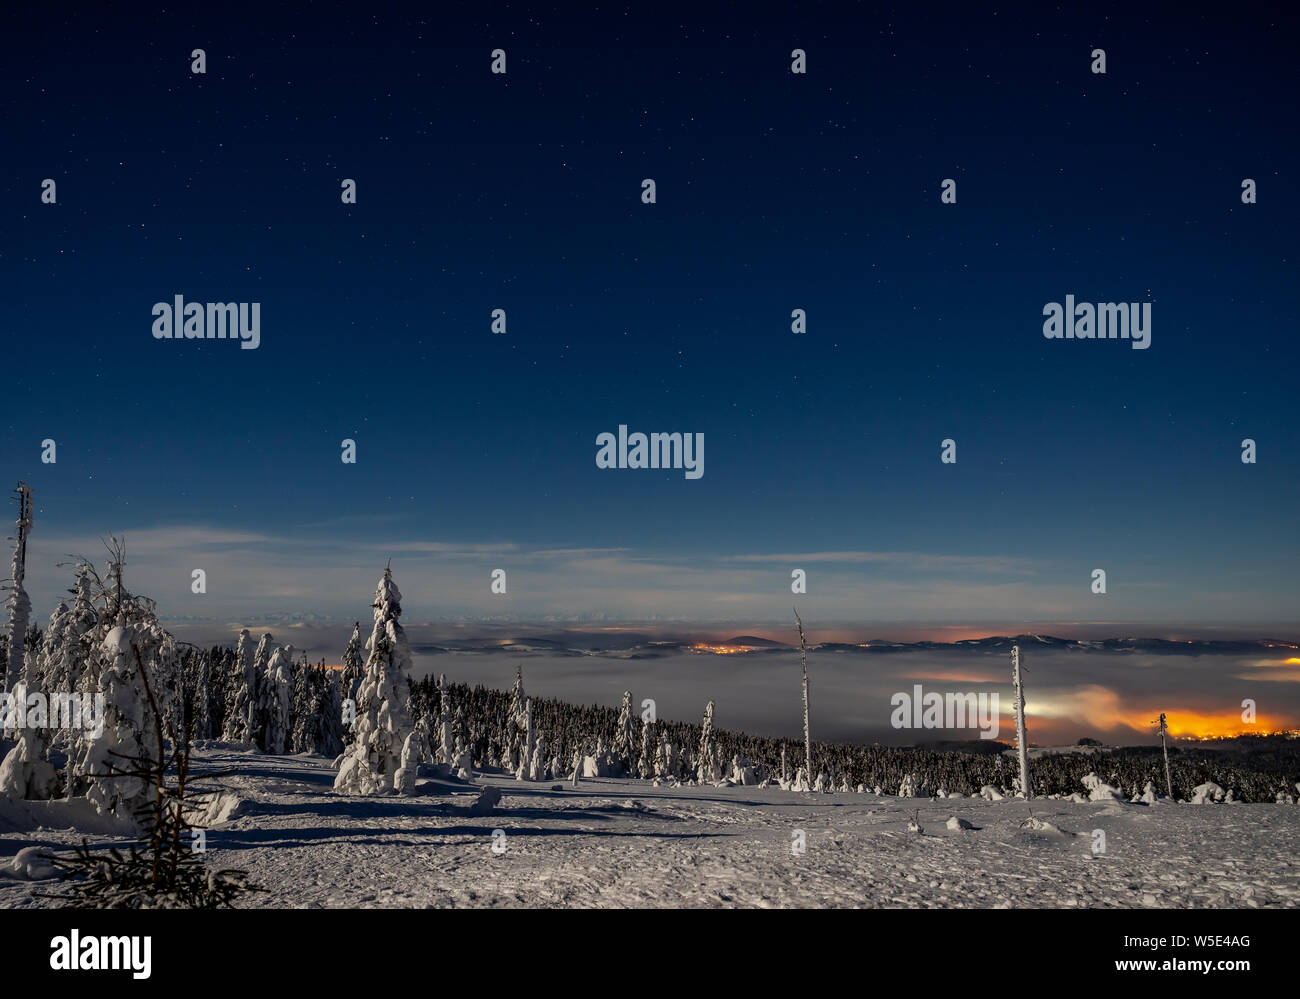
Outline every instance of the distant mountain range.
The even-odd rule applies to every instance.
[[[907,642],[873,639],[860,643],[825,642],[809,644],[810,651],[841,654],[877,655],[927,651],[1007,652],[1017,644],[1027,653],[1035,649],[1085,653],[1121,653],[1191,656],[1206,654],[1269,654],[1271,650],[1298,650],[1300,645],[1277,640],[1208,640],[1178,641],[1166,639],[1128,637],[1093,640],[1070,639],[1044,635],[1024,634],[1013,636],[993,636],[949,642],[925,641]],[[472,653],[541,654],[567,656],[615,656],[621,658],[648,658],[684,652],[721,655],[759,655],[794,651],[798,646],[746,634],[715,641],[674,641],[652,640],[644,636],[622,635],[614,642],[608,634],[561,634],[553,636],[532,636],[503,639],[465,639],[451,642],[413,643],[413,650],[426,654],[449,653]]]
[[[1093,640],[1070,639],[1036,634],[1023,634],[1015,636],[993,636],[977,639],[965,639],[949,643],[926,641],[903,643],[875,640],[859,644],[822,643],[818,649],[870,653],[880,653],[958,648],[993,651],[1008,651],[1016,644],[1026,651],[1047,648],[1065,651],[1096,652],[1126,652],[1177,655],[1264,653],[1271,649],[1296,650],[1299,645],[1278,640],[1205,640],[1179,641],[1166,639],[1128,637]]]

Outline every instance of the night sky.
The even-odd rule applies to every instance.
[[[809,572],[801,608],[810,622],[989,627],[1036,621],[1114,631],[1226,628],[1292,637],[1297,596],[1296,245],[1295,21],[1242,5],[1148,15],[1023,4],[976,11],[921,5],[775,12],[762,5],[549,7],[442,3],[403,17],[351,4],[304,13],[216,7],[147,16],[6,9],[0,20],[0,315],[6,371],[0,470],[33,486],[37,507],[27,585],[41,621],[72,576],[53,564],[70,551],[100,558],[99,535],[126,534],[129,580],[173,620],[287,614],[362,618],[388,557],[411,617],[784,622],[793,567]],[[190,301],[260,302],[261,345],[153,338],[151,307],[180,294]],[[1069,294],[1084,302],[1152,302],[1152,342],[1045,340],[1042,307]],[[628,429],[705,434],[705,472],[597,469],[595,438]],[[206,567],[208,594],[190,594],[190,568]],[[510,572],[508,596],[490,594],[489,572]],[[356,179],[357,205],[340,203],[342,179]],[[957,204],[940,203],[942,179],[957,180]],[[1242,179],[1257,181],[1258,204],[1241,204]],[[792,49],[807,50],[807,74],[791,74]],[[1107,570],[1107,595],[1090,592],[1093,569]],[[57,181],[57,204],[41,204],[42,179]],[[1257,441],[1258,463],[1241,463],[1241,440]],[[492,49],[507,51],[507,73],[490,73]],[[957,441],[957,464],[940,463],[943,439]],[[206,50],[207,74],[190,72],[192,49]],[[357,464],[340,461],[342,439],[357,441]],[[1106,50],[1106,75],[1090,72],[1092,49]],[[807,310],[808,333],[790,332],[795,308]],[[655,179],[657,203],[641,203],[642,179]],[[45,438],[57,441],[57,464],[40,461]],[[504,336],[489,327],[496,308],[509,316]]]

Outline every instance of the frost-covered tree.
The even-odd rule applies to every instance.
[[[292,700],[291,717],[292,733],[289,743],[289,751],[296,754],[315,751],[320,720],[312,712],[314,667],[307,663],[305,651],[292,669]]]
[[[393,776],[393,789],[400,794],[410,794],[414,792],[418,773],[418,766],[424,754],[421,733],[413,728],[404,741],[400,757],[400,765]]]
[[[157,731],[155,718],[150,708],[140,667],[150,668],[144,651],[154,652],[157,637],[145,624],[116,625],[107,635],[101,648],[104,666],[100,673],[100,691],[105,698],[103,730],[84,741],[83,772],[90,782],[86,795],[100,813],[134,821],[136,815],[148,805],[151,789],[146,781],[134,776],[122,775],[125,760],[152,759],[156,756]]]
[[[30,600],[24,588],[27,535],[32,523],[31,490],[21,481],[15,489],[19,499],[19,514],[17,519],[15,544],[8,587],[10,594],[7,604],[9,615],[7,654],[7,668],[3,690],[12,691],[22,679],[26,663],[26,641],[31,611]]]
[[[625,774],[634,774],[635,752],[635,725],[632,704],[632,694],[628,691],[624,691],[620,713],[616,724],[613,749],[614,755]]]
[[[642,722],[638,768],[638,776],[644,779],[649,779],[655,775],[655,762],[651,748],[653,741],[651,730],[652,722]]]
[[[365,673],[365,663],[362,657],[362,641],[359,622],[356,622],[343,656],[340,695],[340,704],[347,701],[351,702],[352,715],[355,713],[356,701]],[[342,737],[344,749],[349,749],[355,740],[355,724],[350,723],[342,726]]]
[[[717,747],[712,738],[712,726],[714,710],[714,701],[710,700],[706,706],[703,718],[696,778],[701,783],[717,783],[723,779]]]
[[[293,689],[293,648],[291,644],[275,649],[268,662],[265,675],[259,686],[259,701],[258,714],[262,723],[260,746],[264,752],[274,755],[281,755],[287,752],[292,733],[291,724],[291,708]]]
[[[132,779],[145,785],[139,798],[147,804],[135,813],[139,833],[137,842],[125,848],[92,849],[85,839],[71,856],[52,856],[51,863],[69,883],[61,904],[72,909],[191,909],[228,907],[245,892],[263,890],[248,884],[243,871],[210,869],[204,864],[201,852],[193,849],[198,815],[210,805],[210,792],[195,793],[195,785],[219,775],[195,778],[191,766],[192,729],[188,723],[181,730],[169,729],[170,749],[158,738],[139,755],[122,759],[113,766],[118,780]],[[156,735],[165,724],[144,672],[142,677]],[[187,690],[182,693],[188,704],[201,691]],[[187,723],[193,720],[194,712],[187,707],[181,714]]]
[[[359,622],[356,622],[343,656],[342,663],[342,695],[344,699],[355,698],[365,673],[365,664],[361,655],[361,639]]]
[[[315,685],[311,709],[312,715],[319,719],[319,729],[317,733],[317,742],[314,751],[332,760],[343,751],[343,736],[340,679],[338,671],[323,668],[317,671],[319,682]]]
[[[0,794],[15,798],[45,800],[53,796],[57,783],[57,771],[46,759],[55,733],[53,727],[61,720],[50,717],[49,693],[57,693],[57,667],[62,661],[64,639],[71,612],[65,603],[60,603],[52,615],[38,655],[29,649],[25,677],[11,690],[15,704],[21,703],[25,708],[25,724],[14,731],[18,742],[0,763]],[[56,682],[52,685],[47,684],[46,678],[52,676]]]
[[[43,691],[47,689],[58,690],[57,681],[57,664],[62,658],[62,650],[70,609],[65,602],[60,602],[50,617],[48,625],[44,633],[39,654],[35,654],[29,649],[27,654],[28,662],[26,672],[27,687],[32,690],[38,689]]]
[[[260,638],[254,654],[252,672],[253,676],[248,705],[246,727],[247,731],[246,742],[260,746],[264,744],[264,733],[266,725],[266,719],[263,713],[263,687],[269,662],[276,645],[272,633],[266,632]]]
[[[44,681],[48,690],[72,692],[79,690],[83,672],[95,650],[94,634],[98,625],[99,614],[96,610],[93,585],[94,575],[89,564],[79,563],[76,570],[76,582],[71,591],[74,600],[62,619],[58,639],[51,641],[54,624],[52,619],[42,653]]]
[[[374,626],[366,648],[369,654],[365,677],[358,693],[354,744],[341,763],[334,787],[337,791],[353,794],[372,794],[393,791],[396,771],[400,768],[402,749],[413,728],[408,710],[411,656],[405,633],[399,622],[401,594],[392,578],[391,569],[386,568],[377,588],[374,606]]]
[[[532,714],[532,699],[526,699],[524,709],[524,735],[519,766],[516,772],[516,780],[532,780],[532,760],[534,744],[534,738]]]
[[[127,816],[135,810],[140,789],[128,778],[114,776],[119,753],[154,752],[153,709],[149,705],[132,648],[139,648],[160,717],[169,720],[180,716],[180,673],[178,652],[174,638],[159,624],[153,601],[131,594],[124,585],[124,545],[115,538],[111,542],[107,576],[102,579],[92,570],[95,605],[101,608],[93,632],[96,645],[80,677],[79,692],[83,702],[98,695],[104,698],[104,728],[98,732],[78,731],[69,751],[67,796],[87,795],[100,811]],[[143,737],[148,744],[142,749],[139,740]],[[123,786],[115,791],[114,782]]]
[[[659,740],[655,755],[654,772],[655,776],[661,778],[676,778],[680,776],[680,756],[672,742],[670,742],[666,733],[660,733]]]
[[[31,684],[20,682],[14,689],[15,698],[27,701],[28,707],[24,726],[17,730],[17,742],[0,764],[0,795],[22,799],[47,800],[55,795],[58,783],[57,770],[47,759],[51,735],[50,725],[54,721],[47,716],[45,692],[35,678]]]
[[[210,696],[214,685],[212,681],[212,655],[210,651],[190,648],[181,657],[182,697],[177,699],[178,705],[185,704],[184,698],[188,697],[191,729],[194,739],[208,739],[212,737],[212,724]]]
[[[543,781],[549,779],[550,773],[547,761],[547,754],[548,750],[546,740],[540,733],[536,738],[530,765],[530,781]]]
[[[256,673],[254,667],[254,652],[249,631],[241,628],[236,645],[234,666],[229,681],[225,715],[221,737],[226,742],[246,743],[252,739],[249,728],[250,707],[254,702],[256,694]]]
[[[511,728],[507,747],[508,753],[505,763],[505,769],[514,771],[523,763],[525,750],[523,746],[527,722],[526,715],[526,703],[527,699],[522,680],[522,667],[517,665],[517,675],[511,691],[510,716]]]
[[[455,761],[455,737],[453,727],[453,711],[450,691],[444,674],[440,677],[439,698],[440,713],[439,724],[440,748],[441,757],[440,762],[452,765]]]

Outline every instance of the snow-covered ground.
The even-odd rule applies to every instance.
[[[245,905],[276,907],[635,907],[639,906],[1152,907],[1294,907],[1300,904],[1300,807],[1268,804],[1147,805],[1049,800],[907,799],[860,794],[803,794],[751,787],[655,787],[647,782],[606,778],[533,784],[488,775],[468,784],[422,778],[413,797],[349,797],[333,793],[330,763],[317,757],[274,757],[210,748],[195,754],[200,767],[241,769],[219,782],[243,800],[226,797],[219,811],[231,817],[207,831],[208,863],[245,869],[269,893],[250,896]],[[9,804],[0,810],[0,909],[51,904],[31,893],[55,891],[58,881],[24,881],[4,873],[19,850],[31,846],[64,849],[80,841],[83,831],[54,827],[76,821],[94,846],[123,841],[65,804]],[[500,787],[504,799],[486,816],[469,810],[484,783]],[[1093,855],[1094,830],[1105,831],[1105,853]],[[806,852],[791,852],[796,829],[805,832]],[[1021,827],[1031,813],[1044,828]],[[921,833],[907,828],[917,812]]]

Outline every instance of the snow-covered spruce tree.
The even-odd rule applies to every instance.
[[[206,740],[212,737],[209,695],[212,687],[211,652],[191,647],[181,655],[182,698],[187,698],[192,716],[191,725],[194,738]],[[181,704],[187,703],[182,699]]]
[[[651,730],[653,723],[648,721],[643,721],[641,727],[641,734],[639,758],[637,773],[640,778],[649,779],[655,776],[655,758],[651,747],[654,742]]]
[[[145,670],[140,675],[153,720],[154,744],[135,757],[120,759],[114,770],[118,780],[134,780],[145,784],[145,805],[134,815],[140,831],[137,844],[128,846],[125,854],[116,847],[93,852],[85,838],[71,856],[52,857],[53,866],[69,881],[69,894],[59,898],[64,907],[77,909],[210,908],[229,907],[242,893],[264,890],[247,883],[244,871],[210,869],[202,861],[203,854],[192,849],[194,813],[206,803],[207,793],[193,794],[194,784],[209,778],[192,778],[190,772],[194,696],[202,692],[185,690],[181,712],[183,729],[167,729],[170,751],[164,747],[161,731],[165,726]],[[176,774],[174,785],[166,777],[170,771]],[[142,659],[135,648],[138,666]]]
[[[516,780],[532,780],[532,760],[534,748],[534,740],[532,706],[532,699],[526,699],[524,709],[524,737],[522,745],[520,761],[516,774]]]
[[[511,691],[511,697],[509,717],[509,733],[506,742],[507,755],[504,762],[506,770],[515,771],[522,764],[524,751],[523,744],[527,722],[526,715],[526,696],[522,679],[522,667],[517,665],[517,675]]]
[[[46,760],[53,730],[47,727],[55,721],[47,715],[45,691],[40,684],[40,670],[29,668],[27,672],[31,680],[19,683],[14,689],[15,698],[26,700],[28,708],[24,725],[17,732],[17,742],[0,764],[0,794],[11,798],[47,800],[55,795],[58,784],[57,770]]]
[[[696,778],[701,783],[715,783],[722,779],[717,759],[717,749],[712,739],[712,725],[715,702],[711,700],[707,703],[703,719]]]
[[[48,625],[44,633],[39,656],[29,649],[27,657],[26,681],[29,690],[60,690],[57,681],[57,668],[62,659],[62,648],[71,611],[65,602],[60,602],[50,617]]]
[[[386,568],[377,588],[374,605],[374,626],[366,648],[369,654],[365,677],[358,693],[354,744],[344,757],[334,784],[335,790],[351,794],[375,794],[394,790],[394,777],[401,764],[401,752],[412,729],[408,708],[411,655],[405,634],[399,622],[401,594],[393,580],[390,568]]]
[[[631,693],[624,690],[620,713],[616,725],[613,749],[614,756],[622,769],[624,775],[632,775],[635,771],[635,727]]]
[[[100,690],[105,699],[103,732],[86,740],[83,772],[90,781],[86,795],[100,813],[131,821],[149,804],[152,790],[145,780],[121,773],[126,761],[152,759],[156,752],[157,722],[148,702],[140,667],[150,668],[143,649],[154,645],[153,636],[143,624],[116,625],[106,637],[100,651],[105,665],[100,672]],[[132,646],[142,649],[139,658]]]
[[[439,698],[440,708],[439,726],[440,746],[440,761],[450,766],[455,764],[455,738],[453,724],[454,715],[450,691],[443,674],[440,681],[440,694]]]
[[[156,640],[161,641],[165,636],[165,642],[156,647],[156,653],[149,665],[151,670],[150,681],[153,687],[153,694],[166,724],[179,730],[181,726],[183,705],[182,691],[184,686],[182,663],[180,651],[171,635],[163,630],[156,617],[151,614],[148,624]]]
[[[229,679],[226,709],[221,739],[228,742],[243,743],[250,741],[249,725],[250,707],[256,693],[256,674],[254,670],[254,656],[250,633],[247,629],[241,629],[237,641],[233,671]]]
[[[551,769],[548,763],[547,755],[549,751],[545,737],[538,733],[535,743],[530,768],[530,780],[535,781],[544,781],[550,779]]]
[[[359,622],[356,622],[343,656],[342,663],[342,699],[355,698],[365,673],[365,665],[361,655],[361,637],[359,627]]]
[[[311,708],[312,712],[319,720],[318,740],[314,751],[330,759],[336,758],[343,750],[342,706],[339,671],[323,668],[318,670],[319,676]]]
[[[54,625],[52,620],[43,651],[45,682],[48,690],[72,693],[79,689],[82,674],[95,648],[94,633],[98,623],[98,614],[95,607],[93,584],[94,576],[90,566],[79,562],[76,571],[76,582],[71,591],[73,601],[62,621],[60,634],[56,643],[50,640]]]
[[[159,624],[153,601],[127,592],[123,579],[124,547],[115,537],[109,546],[110,558],[106,580],[96,582],[103,608],[93,633],[98,644],[81,677],[80,692],[83,702],[88,698],[103,697],[103,730],[94,733],[79,729],[68,755],[67,796],[86,795],[102,813],[132,816],[139,790],[130,779],[114,777],[115,761],[135,754],[141,737],[149,735],[148,726],[152,724],[152,708],[148,708],[132,647],[137,647],[148,671],[160,714],[165,720],[179,718],[181,709],[179,657],[174,638]],[[165,684],[172,684],[171,689],[159,689]]]
[[[308,663],[304,652],[292,669],[292,704],[291,715],[292,733],[289,743],[289,751],[295,754],[314,752],[318,737],[319,720],[312,712],[313,690],[313,667]]]
[[[22,679],[25,666],[26,639],[31,611],[30,600],[24,588],[27,535],[32,523],[31,489],[20,481],[15,490],[19,500],[19,513],[16,523],[16,536],[9,583],[10,596],[7,603],[9,615],[6,675],[3,690],[12,692]]]
[[[362,641],[359,628],[359,622],[356,622],[343,656],[340,686],[340,704],[351,700],[354,715],[359,690],[365,674],[365,665],[362,655]],[[342,742],[345,751],[350,749],[355,739],[355,723],[342,725]]]
[[[263,711],[263,687],[269,662],[276,645],[272,633],[266,632],[260,638],[254,654],[252,670],[253,677],[248,705],[246,727],[246,743],[259,746],[263,744],[266,721]]]
[[[404,741],[400,757],[400,764],[393,777],[393,788],[397,793],[410,795],[414,792],[418,773],[418,766],[424,754],[423,738],[418,730],[412,729]]]
[[[96,696],[101,693],[101,676],[106,658],[103,651],[104,640],[116,622],[117,614],[113,602],[115,598],[110,594],[109,585],[98,573],[88,560],[82,559],[79,565],[78,591],[84,586],[90,610],[95,619],[94,624],[82,637],[83,656],[77,666],[77,675],[74,683],[69,672],[71,691],[77,695],[82,705],[94,704]],[[75,728],[67,733],[68,755],[65,779],[65,792],[68,799],[85,795],[89,785],[91,765],[88,733],[82,728]],[[74,609],[81,602],[79,598],[74,601]],[[109,570],[113,569],[114,563],[110,561]],[[120,555],[113,558],[120,561]]]
[[[464,779],[468,779],[474,765],[473,752],[469,745],[468,728],[462,708],[457,706],[453,719],[453,730],[455,737],[455,760],[453,764],[458,776]]]
[[[27,654],[26,682],[21,686],[24,699],[35,693],[46,707],[41,716],[52,715],[59,703],[60,695],[71,693],[76,688],[66,683],[66,672],[70,669],[74,674],[80,672],[78,661],[84,657],[80,621],[77,616],[78,609],[61,602],[51,616],[38,655],[29,647]],[[45,761],[51,747],[65,748],[72,734],[69,728],[78,721],[63,718],[47,717],[49,728],[29,733],[23,746],[23,754],[14,760],[24,759],[30,766]],[[34,776],[27,782],[33,786],[25,797],[43,793],[43,777]],[[0,777],[0,785],[14,786],[18,778],[12,777],[7,781]],[[44,767],[37,766],[37,770],[43,775]]]
[[[259,703],[258,714],[262,723],[260,747],[263,752],[273,755],[282,755],[287,752],[291,735],[291,705],[293,689],[292,665],[293,661],[293,648],[291,644],[275,649],[268,663],[265,675],[259,686]]]

